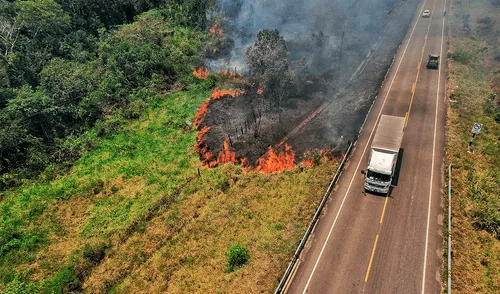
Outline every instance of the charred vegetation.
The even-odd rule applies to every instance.
[[[323,150],[340,156],[350,141],[354,141],[392,61],[394,55],[406,31],[417,2],[404,3],[388,0],[375,6],[369,3],[337,4],[315,2],[305,8],[303,3],[290,1],[287,11],[270,9],[260,2],[242,1],[219,1],[217,15],[211,30],[214,48],[207,55],[207,64],[210,72],[233,71],[241,83],[236,87],[244,91],[241,95],[214,100],[207,104],[199,130],[206,130],[201,139],[204,147],[214,158],[225,150],[224,141],[235,154],[238,161],[258,168],[262,156],[268,157],[270,145],[276,152],[286,154],[285,142],[294,153],[295,163],[309,161],[303,155]],[[263,22],[256,22],[254,18],[257,14]]]

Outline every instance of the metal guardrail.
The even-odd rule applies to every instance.
[[[296,250],[292,259],[289,264],[274,293],[277,294],[282,293],[285,286],[289,281],[290,276],[297,261],[308,239],[319,219],[320,214],[328,199],[330,194],[331,193],[343,170],[346,161],[349,156],[352,149],[353,143],[350,143],[348,148],[343,159],[340,164],[321,201],[312,220]]]
[[[447,289],[448,289],[447,293],[450,294],[451,292],[451,176],[452,166],[450,163],[448,171],[448,250],[447,271]]]

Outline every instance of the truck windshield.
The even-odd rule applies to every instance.
[[[367,177],[371,179],[380,181],[387,182],[391,181],[391,176],[389,175],[382,174],[368,170],[367,175]]]

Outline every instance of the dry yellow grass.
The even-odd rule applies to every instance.
[[[485,110],[490,95],[496,86],[490,83],[495,80],[493,73],[500,68],[495,56],[499,40],[480,28],[484,19],[490,17],[495,25],[492,34],[500,30],[500,7],[494,7],[491,1],[453,1],[451,5],[452,9],[450,20],[450,50],[452,58],[448,64],[449,76],[447,83],[447,92],[450,97],[448,110],[447,129],[447,162],[453,164],[452,183],[452,248],[453,252],[452,265],[452,291],[458,293],[500,293],[500,240],[491,233],[474,226],[478,219],[475,213],[482,210],[485,199],[498,199],[499,188],[498,181],[498,168],[497,164],[499,156],[498,142],[500,138],[500,127]],[[466,152],[470,136],[470,130],[473,121],[480,121],[486,125],[481,134],[474,139],[473,153]],[[468,26],[470,31],[465,30]]]
[[[336,166],[329,161],[321,166],[300,172],[300,168],[281,174],[264,175],[257,173],[241,174],[235,166],[226,166],[220,169],[221,175],[226,177],[227,183],[231,182],[225,191],[214,189],[213,182],[209,180],[203,183],[203,187],[184,201],[179,207],[179,217],[185,225],[180,232],[171,238],[144,263],[124,279],[123,283],[116,288],[119,293],[252,293],[271,292],[275,287],[316,207]],[[226,269],[226,258],[225,253],[232,244],[241,244],[250,250],[250,262],[242,268],[230,273]]]

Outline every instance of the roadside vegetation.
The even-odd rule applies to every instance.
[[[186,125],[186,120],[192,120],[199,104],[210,96],[210,80],[191,85],[190,90],[155,98],[157,102],[138,119],[124,122],[121,132],[99,140],[92,151],[85,154],[66,174],[50,179],[49,172],[41,175],[40,180],[27,183],[15,190],[6,192],[2,203],[0,272],[2,287],[7,293],[85,291],[91,293],[105,293],[111,291],[132,293],[139,292],[201,293],[218,291],[226,293],[267,291],[275,286],[312,215],[336,166],[330,161],[306,170],[301,167],[279,174],[244,173],[241,167],[230,164],[213,169],[203,168],[193,147],[197,132]],[[245,247],[242,258],[237,251],[235,259],[229,259],[234,245]]]
[[[100,124],[103,132],[112,132],[117,126],[101,126],[112,118],[136,118],[147,103],[148,97],[170,90],[178,79],[191,71],[193,64],[203,61],[203,51],[209,38],[205,32],[207,9],[213,1],[188,0],[180,1],[115,1],[111,3],[104,1],[29,0],[25,1],[0,1],[0,190],[17,186],[24,179],[34,178],[48,167],[61,168],[67,167],[86,150],[91,149],[84,134]]]
[[[7,293],[61,293],[76,292],[99,293],[245,293],[268,292],[276,286],[338,165],[335,161],[317,160],[318,165],[308,168],[299,166],[281,173],[244,172],[242,167],[231,163],[213,169],[204,167],[194,147],[198,132],[191,124],[201,104],[209,99],[215,87],[232,87],[227,78],[215,74],[201,80],[192,74],[214,42],[207,30],[206,12],[214,1],[180,0],[130,2],[29,0],[0,2],[0,85],[0,291]]]
[[[452,254],[452,291],[459,293],[500,293],[500,70],[500,49],[499,45],[500,25],[500,1],[461,1],[457,0],[451,2],[449,57],[447,91],[449,99],[447,130],[447,163],[452,165]],[[473,122],[483,123],[482,133],[474,138],[469,154],[467,150],[471,136]]]

